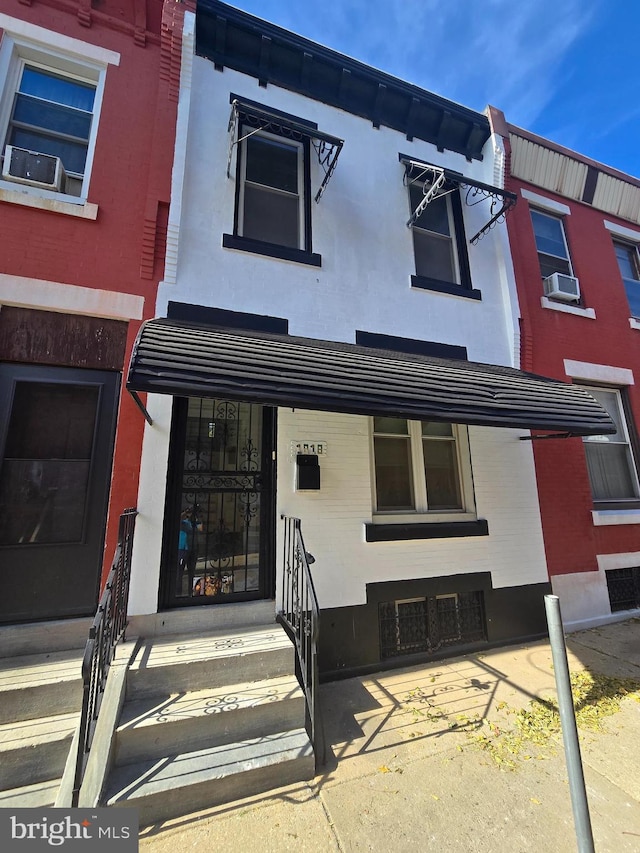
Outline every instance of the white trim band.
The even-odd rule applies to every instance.
[[[120,53],[74,38],[59,33],[10,16],[4,13],[0,13],[0,29],[4,29],[6,35],[27,39],[32,42],[38,42],[41,47],[49,51],[57,49],[82,59],[96,62],[105,65],[111,64],[116,66],[120,64]]]
[[[588,363],[565,359],[564,364],[565,373],[572,378],[595,382],[600,382],[620,386],[629,386],[635,384],[633,372],[631,369],[598,364]]]
[[[123,320],[143,319],[144,297],[131,294],[86,287],[0,273],[0,304],[26,308]]]
[[[568,304],[555,301],[543,296],[541,299],[541,304],[543,308],[571,314],[590,319],[596,319],[596,314],[594,308],[584,308],[575,306]]]
[[[604,220],[603,224],[605,228],[614,235],[627,239],[635,243],[640,243],[640,231],[634,230],[610,221]]]
[[[529,201],[535,206],[541,208],[563,215],[571,215],[571,208],[567,205],[530,191],[525,189],[521,189],[521,193],[522,197]]]
[[[640,510],[592,510],[593,526],[629,525],[634,524],[640,524]]]

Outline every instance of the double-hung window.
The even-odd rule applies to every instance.
[[[637,246],[621,242],[614,242],[614,249],[620,272],[625,288],[630,310],[631,316],[635,318],[640,318],[640,267]]]
[[[250,128],[243,126],[241,130],[244,139],[241,144],[240,185],[237,231],[239,236],[293,249],[306,250],[305,199],[303,171],[305,160],[304,142],[292,140],[262,131],[253,134]]]
[[[416,274],[412,280],[413,286],[462,294],[467,290],[471,291],[471,286],[462,219],[462,208],[458,188],[454,187],[431,199],[412,224],[412,231]],[[430,186],[418,181],[414,181],[409,184],[409,198],[411,214],[417,209]]]
[[[573,275],[562,219],[532,208],[531,214],[538,256],[542,278],[544,279],[556,272],[569,276]]]
[[[451,283],[460,283],[460,275],[455,242],[455,230],[452,211],[451,194],[447,193],[436,197],[425,207],[413,224],[413,237],[416,271],[417,275]],[[424,194],[422,185],[414,183],[409,186],[411,210],[415,210],[420,203]]]
[[[583,438],[592,493],[595,502],[637,502],[640,498],[640,486],[631,441],[629,426],[626,419],[620,390],[612,388],[597,388],[589,387],[585,389],[606,409],[616,425],[617,431],[612,435],[588,436]]]
[[[470,466],[466,428],[448,423],[422,422],[390,417],[373,417],[373,440],[375,483],[375,509],[377,513],[399,515],[420,513],[448,517],[453,514],[472,512],[472,498],[470,484]]]
[[[27,152],[49,155],[61,159],[64,172],[59,184],[59,190],[78,197],[81,193],[90,139],[96,90],[95,84],[32,64],[24,63],[21,68],[20,79],[15,95],[6,137],[6,144]],[[12,155],[15,159],[19,156],[15,150]]]
[[[312,198],[318,203],[336,166],[343,140],[319,131],[315,123],[231,94],[231,114],[229,122],[230,144],[227,166],[227,177],[232,178],[232,163],[235,155],[235,172],[236,186],[233,234],[222,234],[223,247],[316,266],[321,266],[321,255],[312,252],[311,217]],[[314,152],[321,170],[324,174],[314,194],[311,189],[311,160]]]
[[[0,135],[3,189],[42,195],[67,196],[69,201],[87,198],[88,188],[107,65],[119,63],[119,54],[87,43],[87,57],[77,55],[78,41],[51,32],[51,45],[45,48],[42,42],[33,42],[5,31],[0,50]],[[34,28],[34,34],[41,38],[41,28]]]

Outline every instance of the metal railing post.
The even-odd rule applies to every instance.
[[[118,543],[110,571],[91,626],[82,662],[83,695],[78,736],[78,745],[72,794],[72,806],[77,808],[82,783],[98,717],[103,693],[106,685],[109,667],[114,656],[115,646],[124,635],[126,628],[133,531],[137,509],[128,509],[121,515],[119,523]]]
[[[558,696],[558,703],[568,774],[571,799],[579,853],[594,853],[594,845],[576,722],[567,656],[561,617],[559,598],[554,595],[546,595],[544,599]]]
[[[306,702],[310,740],[313,744],[317,767],[319,754],[324,757],[324,744],[321,737],[322,729],[319,718],[318,692],[319,674],[317,658],[320,620],[320,612],[309,564],[313,559],[306,551],[301,530],[301,523],[299,519],[282,515],[284,527],[282,596],[278,608],[278,616],[295,644],[298,670]]]

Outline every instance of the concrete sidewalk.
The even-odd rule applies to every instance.
[[[437,850],[443,853],[470,853],[474,851],[552,851],[558,853],[577,850],[562,739],[554,734],[546,743],[518,751],[493,752],[485,746],[513,729],[517,711],[535,699],[556,696],[549,643],[541,642],[323,685],[321,692],[330,754],[326,765],[312,783],[292,786],[145,829],[139,842],[142,853],[173,853],[176,849],[220,853],[287,851],[395,851]],[[604,731],[579,731],[596,852],[640,851],[640,704],[632,698],[621,698],[619,711],[604,719]],[[567,642],[571,672],[583,670],[640,681],[640,620],[634,619],[570,635]]]

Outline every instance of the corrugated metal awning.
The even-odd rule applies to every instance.
[[[395,416],[418,420],[559,431],[580,435],[615,433],[615,424],[596,400],[579,387],[505,367],[380,350],[349,344],[274,334],[195,325],[158,318],[143,324],[133,351],[127,383],[128,390],[187,396],[219,397],[276,406],[367,415]]]

